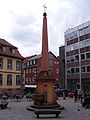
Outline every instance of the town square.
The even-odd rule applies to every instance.
[[[68,0],[63,1],[53,0],[52,5],[50,0],[41,2],[40,0],[34,4],[35,0],[28,1],[25,5],[25,0],[21,4],[21,0],[20,0],[17,5],[17,1],[12,2],[11,0],[8,0],[7,7],[5,1],[1,2],[1,6],[5,5],[6,7],[4,10],[5,15],[1,16],[1,22],[0,27],[1,25],[0,46],[0,120],[27,120],[46,119],[77,120],[90,120],[90,17],[85,13],[85,18],[79,13],[84,13],[88,11],[88,6],[90,2],[88,0],[78,3],[77,0],[74,0],[71,2]],[[73,7],[77,7],[76,13],[74,13]],[[75,6],[74,2],[79,4],[79,6]],[[79,11],[81,5],[83,5],[81,11]],[[71,18],[66,20],[67,15]],[[4,18],[7,18],[6,23],[4,20]],[[2,27],[4,23],[6,28]],[[35,9],[31,6],[35,5]],[[69,11],[73,10],[73,14]],[[63,20],[61,20],[61,16],[63,16]],[[74,19],[78,19],[77,23]],[[4,33],[3,30],[8,31]],[[83,6],[87,4],[87,7]],[[61,14],[59,10],[62,10]],[[65,13],[64,17],[62,13]],[[2,6],[0,9],[3,10]],[[55,9],[52,7],[55,6]],[[42,11],[41,6],[43,9]],[[29,5],[30,3],[30,9]]]

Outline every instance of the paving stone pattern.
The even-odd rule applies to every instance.
[[[72,98],[66,98],[66,100],[62,100],[64,99],[60,97],[58,100],[58,103],[61,103],[59,104],[65,107],[65,108],[66,109],[62,110],[60,116],[59,114],[59,118],[55,118],[55,115],[40,115],[40,118],[39,119],[42,120],[47,120],[45,119],[50,120],[90,120],[90,109],[86,109],[82,107],[80,102],[76,102],[75,104]],[[36,120],[39,118],[36,118],[36,114],[35,116],[34,112],[30,111],[27,111],[26,108],[28,106],[34,103],[31,101],[27,101],[25,98],[21,100],[22,101],[17,102],[14,100],[9,100],[9,104],[7,109],[3,110],[0,109],[0,120]],[[78,111],[79,110],[81,111]]]

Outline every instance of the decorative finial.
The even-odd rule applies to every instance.
[[[46,4],[43,5],[44,9],[44,13],[45,13],[47,8],[46,5]]]

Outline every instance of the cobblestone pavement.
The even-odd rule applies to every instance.
[[[72,98],[66,98],[66,100],[63,100],[61,97],[60,99],[59,97],[58,102],[60,105],[65,107],[65,109],[61,111],[61,115],[60,113],[59,118],[55,118],[55,115],[40,115],[40,118],[39,119],[42,120],[46,119],[51,120],[90,120],[90,109],[86,109],[81,106],[80,102],[78,102],[74,103]],[[32,104],[34,103],[32,101],[28,101],[25,99],[21,100],[23,101],[17,102],[14,100],[10,100],[9,103],[8,108],[4,110],[1,110],[0,108],[0,120],[36,120],[39,118],[36,118],[36,114],[35,116],[34,112],[30,111],[28,111],[27,112],[26,107],[31,105]],[[78,107],[81,110],[79,111],[78,112]]]

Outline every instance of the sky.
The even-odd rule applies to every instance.
[[[47,8],[46,10],[47,14],[48,34],[49,51],[52,51],[57,57],[59,54],[59,47],[63,45],[64,45],[64,33],[68,28],[72,28],[76,26],[89,20],[90,20],[90,0],[0,0],[0,38],[4,39],[15,46],[19,48],[18,49],[22,56],[25,57],[37,54],[41,54],[42,46],[42,32],[43,18],[43,14],[44,10],[43,5],[46,4]]]

